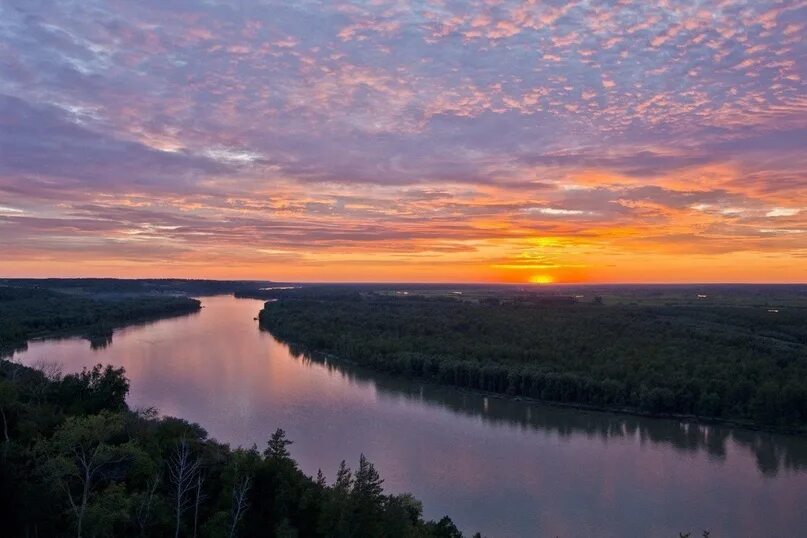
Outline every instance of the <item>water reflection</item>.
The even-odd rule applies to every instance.
[[[51,338],[36,338],[29,341],[17,343],[11,346],[0,347],[0,358],[9,358],[22,355],[29,349],[29,343],[34,343],[83,340],[89,342],[89,348],[93,351],[103,350],[112,344],[113,337],[116,331],[124,330],[129,331],[139,328],[147,327],[172,318],[192,318],[199,315],[198,310],[187,313],[168,313],[154,319],[129,323],[121,328],[108,327],[94,328],[87,330],[81,329]]]
[[[514,401],[376,375],[340,364],[295,353],[262,330],[254,319],[263,302],[229,297],[208,297],[199,313],[115,331],[112,341],[92,349],[86,340],[70,339],[33,342],[15,357],[27,364],[59,364],[66,374],[102,362],[124,367],[131,381],[130,406],[148,407],[201,424],[215,439],[235,445],[263,445],[275,427],[283,427],[295,442],[291,450],[304,472],[315,475],[319,467],[332,480],[342,458],[354,464],[362,451],[379,469],[390,492],[410,491],[423,501],[427,518],[450,514],[464,531],[479,531],[490,537],[511,536],[677,536],[679,531],[711,529],[714,536],[798,536],[807,525],[806,439],[604,413],[586,412]]]
[[[97,350],[104,349],[109,346],[112,342],[112,337],[113,335],[111,331],[109,334],[101,335],[95,335],[87,337],[90,343],[91,350]]]
[[[641,444],[668,446],[682,453],[705,451],[715,462],[726,459],[728,443],[743,447],[754,454],[758,470],[765,475],[773,477],[782,469],[797,471],[807,470],[807,453],[802,438],[785,435],[732,428],[718,425],[642,417],[635,415],[602,412],[559,407],[493,395],[484,395],[470,391],[382,375],[315,353],[311,353],[301,346],[289,343],[290,355],[307,364],[321,364],[330,371],[339,374],[351,383],[376,386],[382,398],[394,400],[402,399],[423,404],[440,406],[455,413],[477,417],[487,424],[512,426],[516,425],[521,428],[549,432],[563,438],[581,435],[606,441],[610,439],[638,439]]]

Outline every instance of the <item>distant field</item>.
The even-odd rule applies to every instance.
[[[447,297],[475,301],[491,297],[506,299],[536,296],[572,296],[579,302],[591,302],[598,296],[607,304],[719,306],[793,307],[798,306],[807,308],[807,286],[789,285],[717,285],[599,286],[595,285],[585,286],[558,285],[552,286],[527,286],[512,285],[495,287],[471,286],[417,288],[406,286],[399,289],[380,289],[379,294],[399,296]]]
[[[790,284],[752,285],[707,284],[701,285],[544,285],[410,284],[276,284],[264,289],[250,288],[239,289],[235,294],[243,297],[265,298],[315,296],[337,296],[349,293],[371,294],[400,297],[414,296],[436,298],[449,298],[475,302],[488,298],[509,299],[561,296],[573,297],[579,303],[591,302],[599,296],[605,304],[669,305],[781,307],[787,306],[807,308],[807,285]]]
[[[275,292],[278,301],[267,303],[260,317],[262,326],[279,337],[386,372],[429,379],[453,385],[551,401],[658,414],[677,414],[730,420],[749,425],[803,430],[807,425],[807,296],[804,286],[590,287],[521,288],[380,286],[321,286]]]

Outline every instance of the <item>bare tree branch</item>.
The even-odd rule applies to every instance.
[[[160,476],[158,473],[148,482],[146,491],[141,501],[138,505],[136,511],[136,518],[140,531],[140,535],[141,537],[145,536],[145,532],[150,520],[152,506],[155,494],[160,481]]]
[[[193,538],[196,538],[197,534],[199,507],[201,502],[204,498],[204,495],[202,493],[202,487],[204,483],[205,479],[200,472],[198,473],[196,483],[196,493],[194,507],[194,517],[193,534]]]
[[[248,507],[247,496],[251,486],[251,476],[245,475],[235,481],[232,493],[231,525],[229,537],[234,538],[236,535],[237,526]]]
[[[191,489],[195,484],[195,479],[199,469],[199,459],[193,457],[188,442],[183,438],[178,444],[174,453],[170,458],[168,467],[170,481],[173,487],[172,491],[175,503],[175,538],[178,538],[181,524],[181,517],[183,513],[187,508],[188,502],[187,495]]]

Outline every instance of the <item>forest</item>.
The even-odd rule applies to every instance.
[[[552,402],[657,415],[682,415],[769,429],[805,431],[807,425],[807,311],[804,307],[774,309],[743,304],[666,304],[658,302],[612,302],[599,297],[583,302],[544,301],[521,297],[485,297],[475,300],[445,296],[405,295],[375,291],[325,288],[286,292],[267,302],[260,315],[261,326],[281,339],[380,371],[473,389]]]
[[[0,355],[24,346],[29,339],[40,337],[73,335],[86,337],[93,342],[110,338],[113,327],[171,316],[191,313],[199,310],[200,302],[195,299],[179,296],[157,296],[133,295],[122,297],[101,297],[95,294],[65,293],[37,287],[0,286]]]
[[[159,295],[157,294],[201,296],[258,290],[262,287],[270,286],[272,283],[268,281],[237,281],[190,279],[129,279],[107,278],[18,278],[16,279],[0,279],[0,286],[23,288],[41,288],[73,294],[77,293],[90,294],[97,296],[115,296],[137,294]]]
[[[379,472],[361,455],[354,470],[343,461],[335,477],[304,475],[291,455],[293,443],[280,428],[267,438],[266,446],[232,449],[209,438],[201,427],[177,418],[159,416],[154,410],[131,411],[124,402],[129,386],[124,370],[102,365],[74,374],[47,373],[0,359],[0,515],[4,536],[152,537],[227,537],[244,536],[311,537],[462,537],[448,517],[436,522],[422,520],[422,504],[409,494],[386,495]]]

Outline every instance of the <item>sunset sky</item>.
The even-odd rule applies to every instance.
[[[204,1],[65,1],[1,0],[0,19],[0,276],[75,276],[249,278],[298,281],[613,282],[806,282],[807,266],[807,1],[510,1],[502,0]]]

